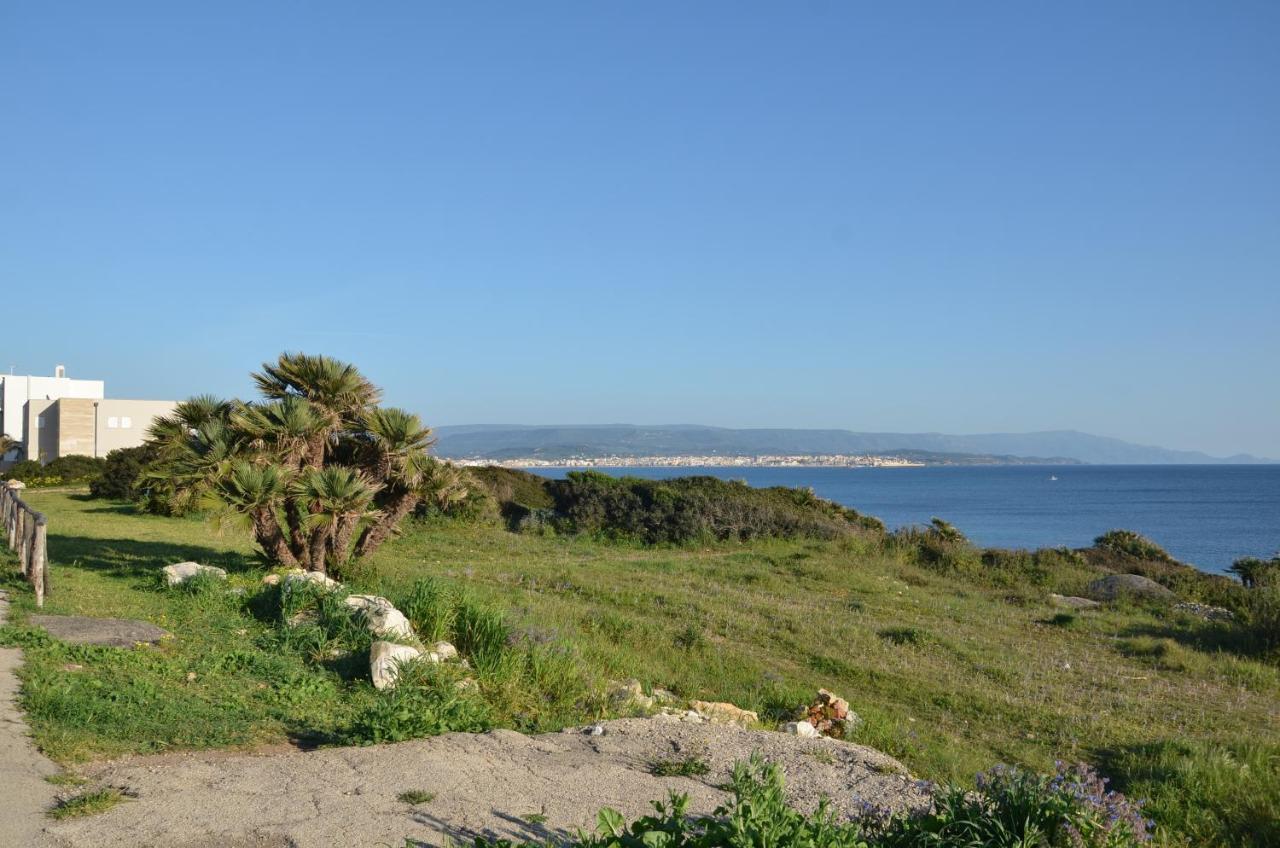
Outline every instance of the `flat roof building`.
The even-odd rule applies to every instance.
[[[172,401],[105,399],[105,385],[103,380],[79,380],[68,378],[64,366],[58,365],[53,377],[0,375],[0,423],[4,432],[21,446],[0,459],[0,468],[22,459],[31,459],[46,463],[60,457],[74,454],[101,457],[118,448],[139,446],[145,440],[148,429],[155,418],[171,413],[177,404]]]

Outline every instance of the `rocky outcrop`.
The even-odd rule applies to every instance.
[[[1221,607],[1194,602],[1185,602],[1174,605],[1174,610],[1187,613],[1205,620],[1215,622],[1229,622],[1235,620],[1235,615],[1231,610]]]
[[[695,700],[690,702],[690,707],[709,722],[718,723],[734,724],[746,728],[758,723],[759,719],[757,712],[742,709],[731,703],[725,702],[708,702]]]
[[[1172,591],[1151,579],[1135,574],[1111,574],[1090,583],[1087,590],[1089,597],[1098,601],[1110,601],[1125,597],[1161,600],[1171,600],[1176,597]]]
[[[223,569],[212,566],[207,566],[191,561],[168,565],[161,569],[168,586],[178,586],[194,578],[198,575],[207,575],[217,579],[226,579],[228,573]]]

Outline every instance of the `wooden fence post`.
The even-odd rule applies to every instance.
[[[42,569],[42,578],[41,585],[37,592],[39,605],[43,605],[43,599],[51,594],[51,583],[47,549],[47,518],[42,514],[37,522],[38,546],[41,555]]]
[[[34,590],[37,607],[42,607],[48,584],[46,540],[46,519],[41,514],[33,524],[33,540],[31,548],[30,573],[32,585]]]
[[[16,550],[18,554],[20,568],[23,575],[27,575],[28,558],[27,557],[27,536],[26,532],[27,516],[25,509],[19,509],[17,516]]]

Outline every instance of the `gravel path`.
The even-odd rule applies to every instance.
[[[19,690],[15,672],[21,664],[21,650],[0,647],[0,846],[25,846],[38,844],[45,821],[44,812],[54,801],[55,789],[42,778],[58,771],[57,767],[37,752],[28,735],[28,729],[15,702]],[[6,621],[8,612],[7,595],[0,591],[0,625]]]
[[[87,768],[90,786],[116,786],[135,797],[104,814],[47,824],[46,843],[61,848],[251,848],[302,848],[466,844],[477,834],[539,841],[593,828],[598,807],[611,805],[631,817],[651,811],[650,800],[664,798],[669,788],[690,794],[693,813],[708,813],[727,796],[716,787],[725,783],[732,763],[758,749],[786,770],[789,800],[802,809],[811,809],[824,794],[848,813],[865,801],[893,807],[919,804],[923,797],[897,761],[872,749],[825,739],[809,739],[724,725],[700,725],[644,719],[606,721],[603,735],[593,736],[576,730],[531,737],[503,729],[482,734],[455,734],[386,746],[245,754],[213,753],[138,757]],[[709,774],[695,778],[659,778],[648,773],[652,761],[696,756],[710,764]],[[435,794],[432,800],[412,806],[396,797],[412,789]]]

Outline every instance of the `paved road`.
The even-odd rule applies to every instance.
[[[16,704],[18,683],[15,672],[21,663],[21,653],[19,649],[0,648],[0,846],[35,846],[43,843],[46,820],[43,814],[54,801],[55,789],[42,778],[59,770],[36,750],[28,735],[28,729]],[[0,591],[0,625],[7,619],[8,603],[5,594]]]

